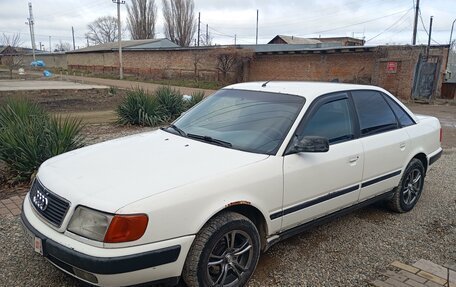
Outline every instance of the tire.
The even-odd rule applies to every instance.
[[[420,197],[423,189],[424,184],[425,170],[423,165],[421,161],[415,158],[414,157],[408,165],[404,172],[400,182],[398,186],[394,190],[395,192],[392,199],[388,203],[389,208],[394,211],[400,213],[404,213],[409,211],[413,209]]]
[[[216,216],[206,223],[197,235],[187,256],[182,275],[184,281],[189,287],[198,286],[204,287],[209,286],[243,286],[248,282],[256,267],[260,254],[260,239],[258,231],[255,225],[246,217],[237,213],[231,212],[223,212]]]

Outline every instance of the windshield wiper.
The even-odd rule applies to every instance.
[[[161,128],[164,129],[168,129],[170,128],[174,130],[179,133],[179,135],[186,137],[187,137],[187,136],[186,132],[181,129],[175,125],[173,124],[171,124],[171,125],[165,128]]]
[[[189,133],[189,134],[186,135],[190,138],[192,138],[204,141],[209,143],[213,143],[221,146],[228,147],[232,147],[232,144],[229,142],[213,138],[209,136],[198,135]]]

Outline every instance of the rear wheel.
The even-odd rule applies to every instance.
[[[409,164],[405,170],[401,180],[399,184],[395,189],[395,193],[393,197],[389,202],[389,207],[394,211],[401,213],[407,212],[411,210],[415,206],[421,195],[423,189],[425,172],[424,167],[421,161],[414,158]]]
[[[257,265],[260,254],[260,240],[258,231],[254,224],[247,218],[242,215],[231,212],[224,212],[215,217],[208,222],[197,235],[188,255],[186,261],[183,272],[183,279],[190,286],[244,286],[252,275]]]

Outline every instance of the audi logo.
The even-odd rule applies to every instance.
[[[48,205],[48,199],[44,193],[37,189],[36,192],[37,193],[33,196],[32,200],[35,206],[42,211],[45,211]]]

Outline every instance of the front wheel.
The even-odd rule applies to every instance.
[[[237,213],[229,212],[223,212],[210,220],[201,230],[197,235],[187,257],[183,272],[183,278],[188,286],[227,286],[232,287],[245,285],[255,270],[260,254],[260,239],[258,231],[254,224],[246,217]]]
[[[395,188],[395,192],[393,198],[389,202],[389,207],[394,211],[401,213],[407,212],[411,210],[415,206],[421,195],[423,189],[425,172],[424,167],[421,161],[415,158],[414,157],[405,170],[399,185]]]

